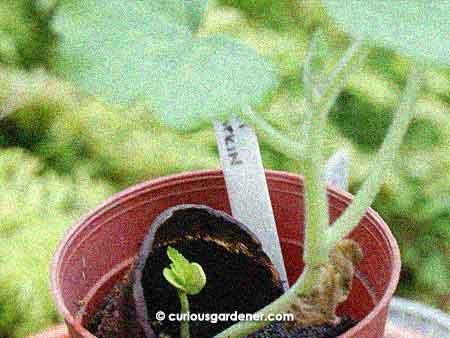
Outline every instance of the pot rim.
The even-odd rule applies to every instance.
[[[218,178],[223,177],[223,173],[222,169],[204,169],[185,172],[154,178],[129,187],[121,191],[114,194],[94,208],[81,218],[67,230],[65,235],[61,240],[53,256],[50,272],[50,282],[51,292],[57,309],[64,318],[65,322],[70,325],[77,331],[87,337],[96,338],[92,334],[79,323],[66,307],[62,293],[62,291],[59,287],[60,282],[58,272],[68,244],[72,241],[83,224],[97,217],[97,215],[127,200],[130,194],[150,188],[159,188],[166,185],[172,185],[178,181],[183,180],[195,181],[209,177],[214,177]],[[390,253],[392,257],[392,272],[390,276],[389,282],[384,293],[375,306],[374,309],[352,328],[338,337],[349,337],[361,327],[367,324],[382,311],[387,306],[395,291],[399,280],[401,265],[400,253],[398,245],[389,227],[379,215],[376,211],[369,207],[366,213],[365,217],[370,218],[377,223],[383,231],[384,236],[391,249]],[[290,173],[283,171],[265,169],[268,178],[289,181],[300,179],[300,186],[303,186],[303,176],[298,174]],[[353,195],[336,187],[331,185],[327,185],[327,194],[348,203],[352,201]]]

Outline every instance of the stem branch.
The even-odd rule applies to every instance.
[[[324,110],[328,112],[334,104],[338,96],[343,89],[350,75],[364,61],[368,53],[368,47],[364,44],[364,40],[358,38],[350,46],[340,60],[328,78],[326,82],[317,85],[317,90],[320,95],[320,99],[319,106]]]
[[[392,169],[393,161],[408,127],[410,121],[414,115],[414,107],[421,83],[421,79],[417,70],[413,69],[408,79],[404,95],[403,95],[387,135],[374,161],[371,172],[351,204],[329,230],[327,234],[329,249],[338,241],[347,235],[356,227],[368,208],[372,203],[376,196],[388,172]]]
[[[242,115],[246,118],[250,120],[256,128],[269,143],[278,151],[283,153],[287,156],[293,159],[299,159],[303,158],[304,154],[304,145],[300,143],[294,141],[285,136],[280,132],[274,128],[262,118],[260,117],[249,107],[248,109],[242,111]]]
[[[358,40],[353,44],[342,58],[325,86],[319,87],[316,82],[317,77],[312,68],[318,46],[318,35],[315,35],[307,55],[304,70],[304,89],[307,106],[305,114],[305,127],[304,132],[305,142],[301,144],[294,143],[274,129],[263,120],[259,118],[249,109],[243,113],[256,124],[258,129],[262,130],[271,141],[276,140],[279,147],[287,154],[293,154],[304,159],[305,191],[305,210],[306,218],[304,256],[305,268],[295,284],[284,294],[279,298],[256,313],[264,318],[271,314],[288,312],[297,297],[309,295],[315,285],[320,273],[320,265],[328,261],[327,237],[323,236],[329,228],[328,203],[326,188],[323,175],[324,170],[322,149],[327,115],[331,107],[350,73],[362,60],[367,54],[360,49],[362,42]],[[247,322],[238,322],[213,338],[242,338],[270,323],[266,321]]]

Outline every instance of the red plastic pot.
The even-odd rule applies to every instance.
[[[230,213],[230,209],[223,176],[220,170],[193,172],[155,179],[130,188],[113,196],[85,217],[70,230],[61,243],[54,257],[51,278],[53,292],[58,310],[64,317],[71,338],[95,337],[83,327],[87,319],[101,303],[108,291],[123,274],[138,251],[149,226],[157,215],[169,207],[182,203],[203,204]],[[337,310],[361,321],[340,337],[344,338],[357,337],[382,338],[384,333],[389,302],[398,283],[400,268],[400,258],[398,246],[388,227],[376,212],[370,209],[350,237],[358,242],[363,249],[364,257],[359,265],[353,283],[353,289],[347,301]],[[289,279],[292,284],[304,268],[301,258],[304,219],[303,200],[303,185],[301,176],[275,171],[267,171],[266,175]],[[351,201],[352,195],[329,187],[330,217],[335,220]],[[86,304],[86,311],[81,316],[79,311],[81,304]]]
[[[66,325],[62,324],[48,329],[39,333],[28,337],[29,338],[68,338]]]
[[[416,332],[414,332],[408,329],[395,327],[388,324],[385,333],[384,337],[387,338],[429,338],[422,335]],[[69,338],[67,334],[67,329],[64,324],[59,326],[54,327],[47,330],[38,334],[32,336],[27,338]]]

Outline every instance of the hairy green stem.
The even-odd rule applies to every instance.
[[[368,49],[364,46],[362,40],[358,40],[354,41],[342,58],[339,61],[326,83],[322,84],[315,83],[318,77],[312,67],[319,44],[320,34],[316,33],[311,40],[311,45],[306,56],[303,78],[304,86],[304,92],[307,102],[313,103],[323,111],[328,113],[346,82],[349,75],[365,59]],[[241,115],[252,122],[255,127],[274,148],[292,159],[303,159],[305,155],[305,144],[292,140],[273,127],[257,114],[249,107],[242,111]],[[310,109],[306,109],[305,113],[303,137],[307,138],[313,113]]]
[[[303,165],[304,169],[305,191],[305,225],[305,237],[304,252],[303,256],[305,264],[313,267],[318,265],[327,261],[328,257],[322,246],[322,240],[321,236],[326,230],[329,224],[328,209],[326,186],[323,180],[323,163],[324,161],[322,152],[324,125],[323,113],[312,120],[311,128],[307,143],[306,154]]]
[[[178,291],[179,298],[180,300],[181,310],[181,314],[188,314],[189,312],[189,303],[187,293],[183,291],[179,290]],[[180,324],[180,338],[190,338],[189,326],[189,322],[186,318],[186,320],[182,320]]]
[[[327,194],[323,174],[324,167],[322,150],[326,119],[329,111],[350,73],[366,57],[366,51],[362,49],[362,42],[357,40],[349,49],[340,61],[325,86],[319,87],[315,80],[317,77],[312,68],[318,42],[319,35],[317,33],[312,42],[305,63],[303,77],[307,108],[304,133],[305,139],[304,145],[297,144],[282,136],[262,119],[258,118],[250,109],[243,113],[256,124],[257,128],[264,131],[271,141],[275,139],[279,147],[288,154],[297,154],[304,159],[305,193],[305,209],[306,218],[304,256],[305,268],[295,284],[284,294],[279,298],[256,313],[265,317],[269,314],[288,312],[291,306],[297,297],[310,294],[320,274],[319,265],[328,261],[327,237],[323,237],[327,232],[329,224]],[[268,321],[238,322],[226,330],[215,336],[215,338],[240,338],[246,336],[268,324]]]
[[[305,231],[304,250],[303,257],[305,264],[314,267],[326,262],[328,258],[326,247],[324,245],[322,236],[327,229],[329,223],[327,197],[324,183],[322,179],[323,175],[323,171],[316,168],[315,163],[323,163],[323,157],[320,153],[312,158],[304,160],[305,190],[305,224],[307,224]]]
[[[319,96],[319,100],[318,105],[324,110],[328,112],[334,104],[338,96],[343,89],[350,75],[353,71],[357,69],[367,57],[368,49],[367,44],[366,46],[363,39],[356,39],[347,50],[338,63],[328,78],[326,82],[317,84],[317,89]]]
[[[317,80],[322,78],[322,74],[318,74],[317,70],[313,69],[313,65],[318,54],[321,52],[316,50],[320,47],[321,33],[317,32],[313,36],[305,61],[303,77],[304,89],[304,93],[306,101],[315,105],[327,114],[334,104],[339,94],[344,87],[350,75],[366,58],[368,51],[368,47],[360,37],[353,42],[338,62],[326,81],[317,83]],[[304,128],[308,128],[313,115],[313,111],[306,111],[305,118]],[[307,129],[304,136],[307,136]]]
[[[318,77],[314,75],[313,64],[314,58],[317,53],[316,50],[318,44],[319,34],[315,34],[308,52],[305,63],[303,76],[305,99],[306,97],[307,110],[304,123],[305,127],[304,132],[306,146],[303,166],[305,182],[305,238],[303,258],[306,266],[315,267],[322,263],[327,261],[328,257],[322,247],[320,234],[326,230],[329,224],[328,209],[326,186],[323,180],[324,161],[323,156],[323,140],[325,132],[325,124],[328,111],[324,110],[319,103],[320,98],[315,81]]]
[[[327,194],[324,182],[323,172],[324,168],[322,149],[326,119],[329,111],[346,83],[350,75],[362,62],[366,58],[368,50],[361,39],[355,40],[350,46],[324,84],[314,82],[314,79],[321,78],[313,73],[312,65],[315,55],[314,49],[318,44],[319,35],[315,35],[305,63],[304,76],[305,98],[310,107],[306,122],[306,136],[308,143],[304,164],[305,186],[305,197],[306,219],[304,261],[306,265],[310,264],[314,266],[326,262],[330,248],[328,238],[323,235],[327,233],[329,223]]]
[[[414,107],[421,84],[421,79],[418,72],[415,68],[409,76],[404,94],[398,107],[388,133],[374,161],[371,172],[351,204],[334,224],[327,232],[328,246],[330,249],[338,241],[344,237],[349,233],[358,225],[360,220],[364,215],[367,209],[372,203],[376,196],[386,176],[389,172],[392,166],[395,156],[399,149],[403,138],[408,128],[409,122],[413,118],[415,110]]]

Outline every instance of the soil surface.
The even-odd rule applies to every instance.
[[[177,338],[180,330],[179,321],[168,321],[168,315],[180,313],[180,305],[176,289],[165,280],[162,271],[171,264],[167,254],[168,245],[174,247],[188,260],[200,264],[205,272],[207,283],[203,290],[197,295],[189,297],[190,314],[243,314],[256,312],[282,295],[283,291],[278,273],[256,237],[248,228],[225,213],[203,206],[181,205],[167,210],[154,221],[134,262],[122,280],[118,282],[90,321],[88,329],[99,338],[145,338],[145,334],[150,338]],[[309,338],[321,338],[336,337],[347,330],[356,323],[349,319],[343,319],[338,325],[308,326],[316,323],[310,321],[305,323],[305,327],[298,327],[305,316],[297,316],[295,324],[277,322],[247,337],[250,338],[274,337]],[[236,322],[232,320],[212,322],[204,320],[190,322],[190,338],[200,338],[213,337]],[[166,315],[166,320],[155,320],[158,311],[163,311]],[[322,308],[318,306],[318,314],[325,313]],[[314,304],[306,301],[307,308]],[[348,272],[350,282],[353,271]],[[334,306],[331,310],[334,320]],[[336,266],[336,271],[344,275]],[[325,296],[331,294],[325,291]]]
[[[100,310],[93,316],[87,328],[99,338],[146,338],[136,319],[136,315],[132,293],[132,284],[130,283],[129,274],[127,274],[122,281],[117,284],[106,299]],[[276,322],[246,337],[249,338],[334,338],[345,332],[358,323],[357,321],[344,317],[337,326],[328,325],[301,327],[296,326],[291,323]],[[172,332],[180,329],[178,323],[171,327],[165,326],[166,330],[162,330],[161,323],[158,324],[154,323],[154,330],[160,332],[159,338],[178,338],[177,334]],[[208,337],[198,335],[198,333],[194,333],[191,337]],[[222,325],[221,329],[228,327],[231,323],[227,325]],[[191,328],[196,328],[195,323],[191,323]]]
[[[273,280],[273,272],[265,260],[260,260],[256,257],[242,253],[232,252],[227,248],[212,241],[198,240],[190,240],[171,244],[178,250],[183,253],[188,260],[198,262],[204,269],[207,279],[206,287],[197,295],[189,297],[190,313],[206,313],[210,314],[223,313],[254,313],[283,294],[280,284]],[[143,278],[143,285],[146,285],[145,299],[150,320],[154,320],[157,312],[162,310],[166,313],[179,313],[179,301],[175,289],[163,278],[161,271],[170,264],[166,254],[166,246],[155,250],[153,256],[148,258],[147,267],[144,271]],[[215,323],[203,322],[192,322],[190,326],[192,337],[201,338],[214,336],[235,322],[229,321],[220,321]],[[166,321],[160,322],[159,330],[174,337],[179,331],[179,323]]]
[[[97,312],[92,317],[87,327],[89,331],[93,333],[100,338],[132,338],[145,337],[140,325],[137,323],[136,314],[132,292],[132,285],[129,272],[125,275],[123,279],[117,283],[105,300],[103,304]]]
[[[352,327],[357,324],[357,321],[347,318],[343,318],[339,324],[335,326],[331,325],[326,325],[302,327],[294,326],[290,323],[276,322],[246,337],[247,338],[323,338],[335,338],[347,331]]]

